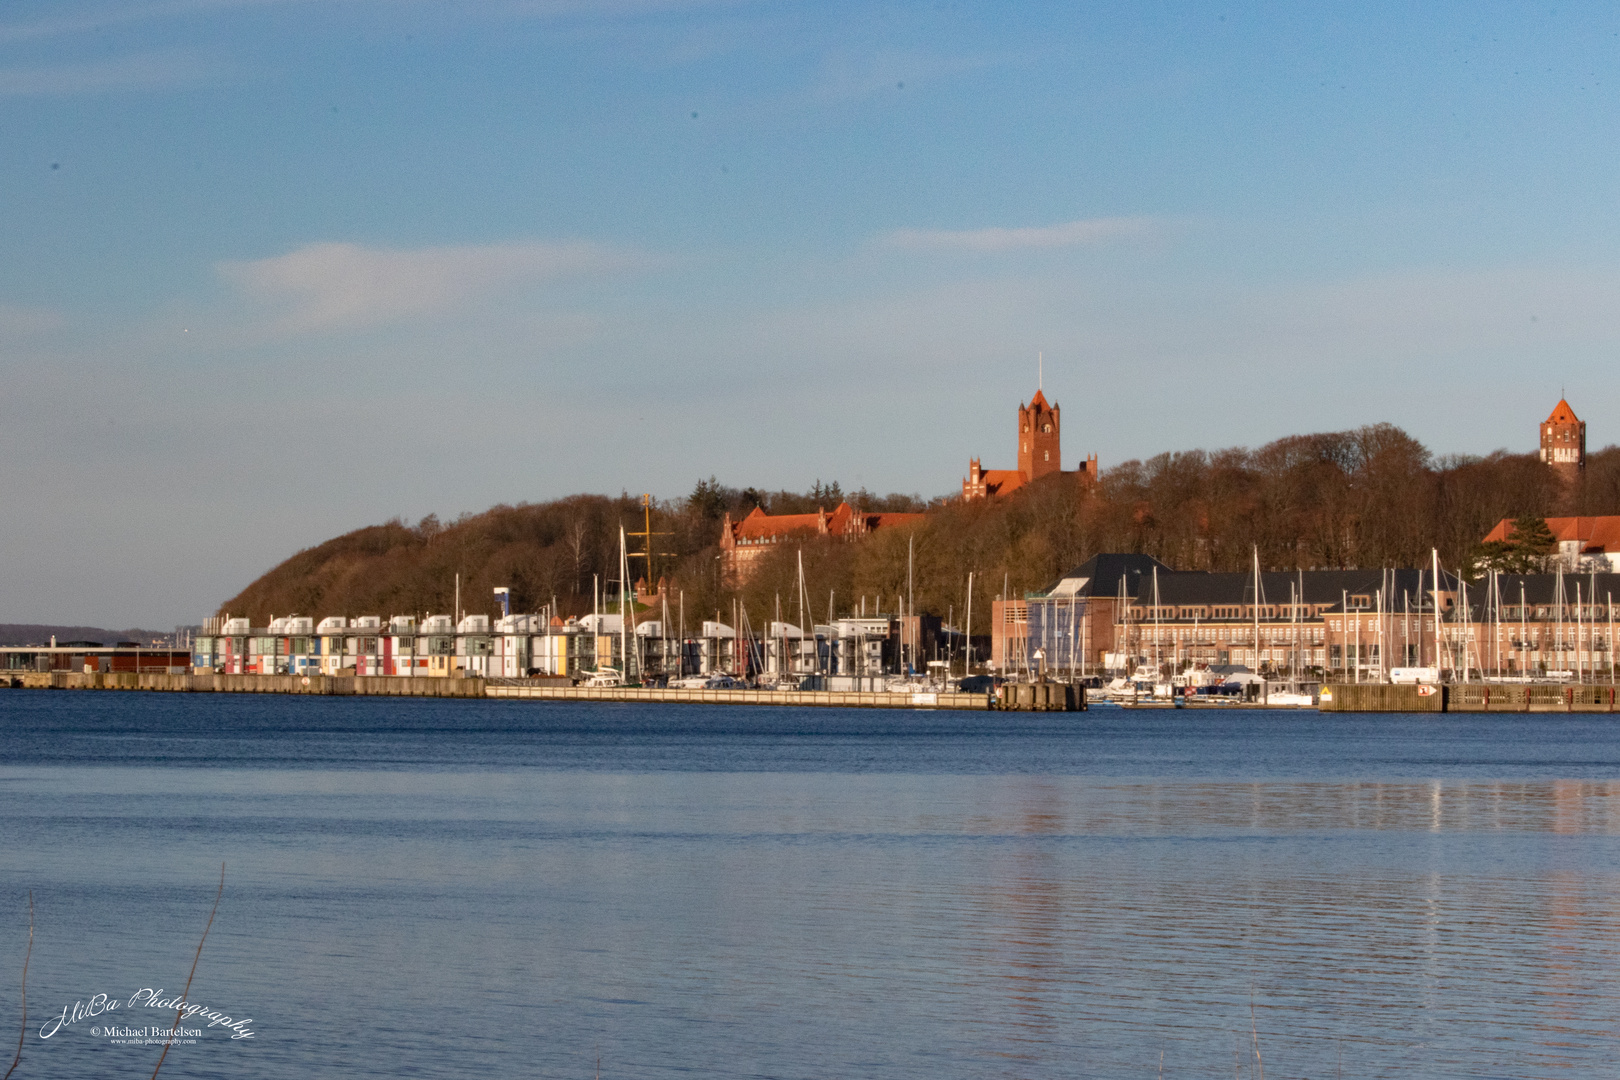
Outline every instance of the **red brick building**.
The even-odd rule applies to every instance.
[[[1540,426],[1540,459],[1554,468],[1567,482],[1576,479],[1584,468],[1586,444],[1586,424],[1578,419],[1565,399],[1561,398],[1554,410]]]
[[[1042,391],[1038,391],[1027,405],[1021,403],[1018,412],[1018,468],[1009,470],[984,470],[978,457],[970,459],[969,473],[962,484],[962,497],[967,500],[997,497],[1008,494],[1041,477],[1062,471],[1061,444],[1061,408],[1047,402]],[[1095,482],[1098,472],[1097,457],[1091,454],[1084,467],[1073,473],[1081,483]]]
[[[925,515],[918,513],[869,513],[856,511],[846,501],[830,513],[820,507],[815,514],[768,515],[758,506],[741,520],[733,522],[728,512],[722,523],[720,543],[725,573],[729,584],[741,584],[751,573],[754,565],[778,544],[821,536],[834,536],[853,542],[879,529],[920,523]]]

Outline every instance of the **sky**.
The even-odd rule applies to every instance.
[[[682,495],[709,475],[736,486],[805,489],[817,480],[932,496],[957,491],[971,455],[993,468],[1015,464],[1014,412],[1038,386],[1063,409],[1065,467],[1094,452],[1106,467],[1172,450],[1258,445],[1288,434],[1394,422],[1442,455],[1534,450],[1537,426],[1565,390],[1596,448],[1619,440],[1606,411],[1620,392],[1620,9],[1611,4],[786,3],[661,0],[10,0],[0,5],[0,482],[0,621],[162,627],[198,621],[277,561],[354,527],[588,492]]]

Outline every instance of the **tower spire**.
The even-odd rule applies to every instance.
[[[1044,355],[1043,351],[1038,351],[1038,391],[1044,391]]]

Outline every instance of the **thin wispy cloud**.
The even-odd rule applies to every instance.
[[[60,312],[49,308],[0,304],[0,335],[9,336],[35,335],[61,329],[66,323]]]
[[[224,9],[297,2],[312,2],[312,0],[167,0],[156,3],[131,3],[114,6],[103,6],[31,22],[0,23],[0,44],[38,40],[103,31],[110,28],[162,20],[188,17]]]
[[[123,57],[99,62],[22,67],[0,67],[0,96],[48,96],[162,88],[198,82],[209,75],[209,67],[193,54],[173,51]]]
[[[101,6],[31,22],[0,23],[0,44],[40,40],[98,32],[117,27],[188,18],[234,9],[332,3],[336,0],[160,0],[156,2]],[[491,0],[480,6],[482,14],[498,18],[617,18],[711,9],[724,9],[748,6],[756,0],[503,0]],[[347,0],[352,7],[369,3],[385,12],[399,6],[396,0]],[[459,6],[424,0],[414,6],[424,9],[439,7],[461,12]]]
[[[1059,248],[1097,244],[1115,240],[1146,237],[1155,230],[1154,219],[1142,217],[1113,217],[1079,220],[1047,226],[1027,227],[996,227],[968,230],[941,230],[899,229],[885,234],[881,239],[887,246],[912,249],[957,250],[979,252],[998,252],[1025,249]]]
[[[547,18],[586,16],[591,17],[639,16],[713,9],[726,9],[750,6],[758,0],[508,0],[508,2],[491,6],[494,12],[514,15]]]
[[[819,105],[840,104],[868,99],[879,95],[904,94],[908,86],[913,93],[930,83],[968,72],[981,70],[1003,62],[1008,58],[996,56],[933,56],[909,52],[888,50],[865,53],[835,53],[824,58],[816,78],[799,96],[805,102]]]
[[[311,244],[284,255],[259,260],[220,262],[216,270],[248,299],[280,309],[273,328],[282,334],[366,328],[444,314],[479,296],[500,289],[551,282],[566,278],[633,270],[651,265],[655,260],[644,254],[584,241],[441,247],[410,250],[372,249],[349,243]]]

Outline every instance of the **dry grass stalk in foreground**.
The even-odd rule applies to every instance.
[[[27,1030],[26,999],[26,982],[34,935],[34,905],[31,889],[29,894],[29,937],[22,973],[21,1006],[22,1013],[21,1028],[17,1050],[13,1061],[1,1080],[8,1080],[18,1066]]]
[[[1252,989],[1251,992],[1251,1029],[1253,1044],[1253,1050],[1258,1070],[1258,1080],[1264,1080],[1263,1061],[1258,1040],[1257,1026]]]
[[[177,1010],[176,1017],[170,1029],[178,1029],[184,1009],[184,1002],[189,999],[189,989],[197,967],[202,949],[212,925],[222,893],[225,874],[225,865],[222,861],[220,880],[214,903],[194,957],[194,961],[181,997],[182,1004]],[[164,1061],[173,1039],[165,1042],[163,1050],[151,1076],[155,1080]]]

